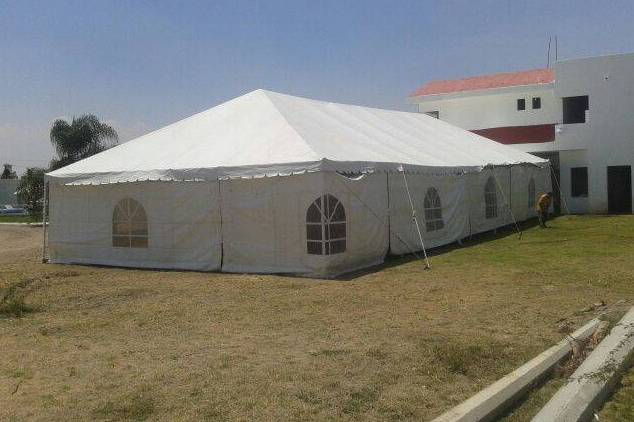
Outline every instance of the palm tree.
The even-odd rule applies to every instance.
[[[63,119],[59,119],[54,122],[50,131],[50,139],[56,150],[58,157],[53,159],[50,164],[50,170],[54,170],[65,166],[105,150],[118,143],[118,135],[115,129],[108,125],[99,121],[97,117],[91,114],[85,114],[78,117],[73,117],[70,123]]]

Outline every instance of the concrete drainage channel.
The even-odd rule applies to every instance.
[[[634,306],[599,344],[571,376],[568,381],[551,399],[533,419],[533,422],[569,422],[590,420],[594,413],[603,403],[618,381],[623,371],[631,361],[634,348]],[[491,421],[501,416],[532,388],[549,375],[555,366],[570,354],[579,343],[599,334],[604,330],[604,324],[598,319],[593,319],[559,343],[462,403],[433,420],[433,422],[468,422]]]

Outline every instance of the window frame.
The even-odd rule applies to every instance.
[[[534,110],[541,109],[541,97],[537,96],[539,97],[532,97],[532,109]]]
[[[426,231],[429,232],[436,231],[444,229],[444,222],[442,214],[442,202],[438,190],[434,187],[429,187],[426,192],[423,202]]]
[[[344,205],[338,198],[328,192],[317,197],[307,208],[305,221],[306,227],[306,253],[309,255],[318,255],[323,256],[334,255],[347,252],[347,218]]]
[[[526,102],[525,98],[518,98],[516,103],[517,109],[517,111],[525,111],[526,109]]]
[[[138,201],[130,197],[126,197],[117,202],[112,212],[112,247],[119,248],[142,248],[144,249],[149,247],[149,234],[147,214],[142,204]]]
[[[562,124],[583,124],[587,122],[586,113],[589,109],[589,95],[579,95],[581,96],[562,97]]]
[[[588,198],[589,188],[589,172],[587,166],[580,166],[576,167],[570,167],[570,191],[571,197],[576,198]],[[582,173],[582,175],[576,174],[577,173]],[[583,179],[579,179],[580,176]]]

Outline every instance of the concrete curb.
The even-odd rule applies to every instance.
[[[10,222],[0,222],[0,226],[26,226],[37,227],[41,227],[44,225],[40,222],[41,223],[30,223]]]
[[[565,339],[536,357],[457,406],[433,420],[433,422],[471,422],[492,420],[497,417],[510,405],[533,385],[550,371],[556,364],[570,353],[572,349],[571,340]],[[601,321],[594,319],[570,335],[574,338],[580,340],[591,336]]]
[[[622,371],[629,363],[627,358],[631,356],[634,349],[634,306],[628,312],[606,337],[576,370],[565,385],[561,388],[532,420],[534,422],[551,422],[588,421],[593,415],[594,411],[600,407],[619,379]]]

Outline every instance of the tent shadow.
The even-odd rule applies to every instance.
[[[470,236],[461,240],[461,243],[456,242],[427,250],[427,254],[430,258],[448,253],[455,250],[471,247],[494,240],[512,236],[519,236],[513,223],[496,229]],[[381,264],[355,271],[343,274],[332,279],[342,281],[351,281],[363,276],[379,272],[383,270],[398,266],[422,259],[422,253],[417,252],[418,257],[412,253],[401,255],[387,255],[384,262]],[[522,222],[518,222],[518,226],[522,232],[525,230],[538,226],[540,222],[536,217]],[[556,217],[555,215],[549,222]]]
[[[496,229],[481,233],[462,239],[461,243],[456,242],[427,250],[427,254],[430,258],[448,253],[455,250],[471,247],[497,239],[518,235],[514,224],[510,224]],[[383,263],[381,264],[350,272],[345,273],[332,278],[326,278],[320,279],[326,281],[353,281],[358,278],[415,261],[422,260],[422,254],[417,251],[417,257],[413,253],[401,255],[387,255]],[[161,268],[147,268],[120,266],[114,266],[99,264],[57,264],[60,265],[70,265],[89,268],[98,268],[111,269],[115,268],[120,271],[140,271],[148,270],[160,272],[171,272],[175,273],[186,272],[192,272],[196,273],[202,271],[196,270],[192,270]],[[540,222],[536,217],[522,222],[517,222],[521,231],[538,226]],[[300,278],[305,278],[292,273],[252,273],[256,274]],[[210,271],[210,273],[228,274],[235,275],[245,275],[245,273],[231,272]],[[421,263],[421,271],[424,270],[423,263]],[[554,215],[550,221],[558,217]]]

